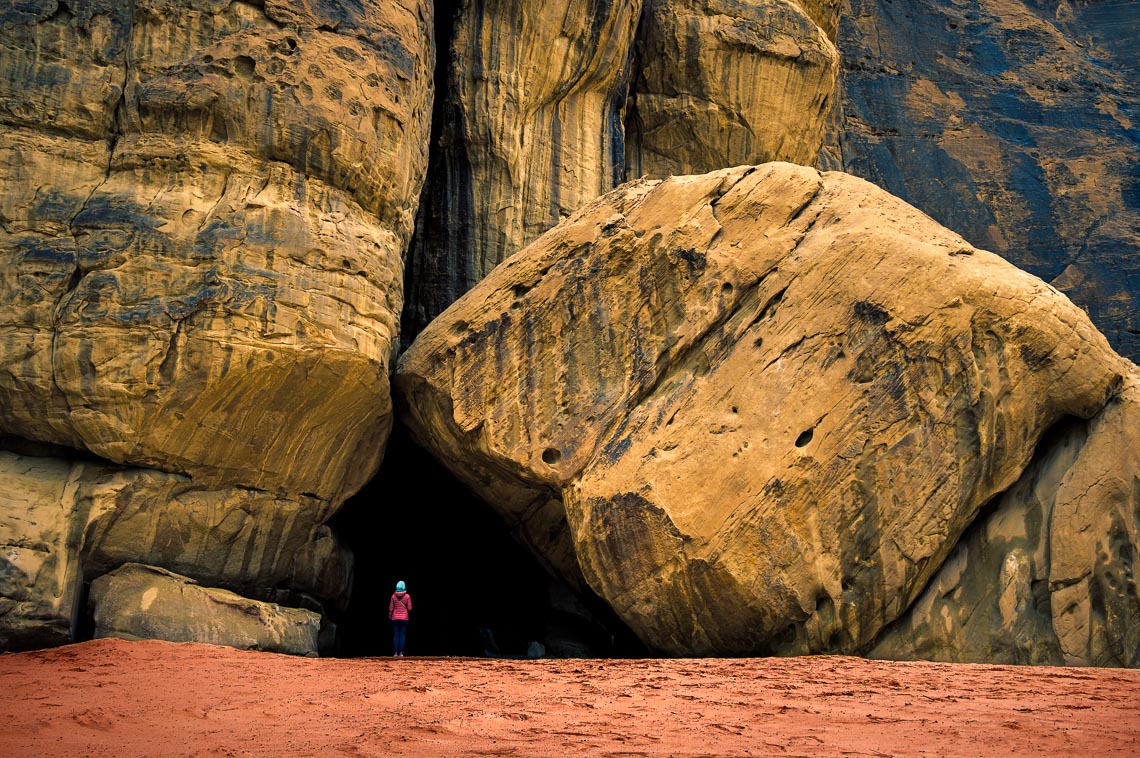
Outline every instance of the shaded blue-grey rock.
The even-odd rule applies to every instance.
[[[1140,355],[1140,46],[1140,4],[975,0],[969,2],[854,0],[841,23],[837,44],[843,55],[842,104],[835,123],[838,134],[824,164],[864,177],[916,206],[976,244],[997,253],[1058,287],[1084,308],[1117,351],[1136,360]]]

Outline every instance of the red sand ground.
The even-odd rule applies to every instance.
[[[877,755],[1140,754],[1140,671],[874,662],[850,658],[659,660],[561,660],[515,661],[447,658],[306,659],[193,644],[101,640],[44,651],[0,656],[0,756],[41,755],[452,755]]]

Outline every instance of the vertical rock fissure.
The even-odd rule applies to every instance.
[[[402,348],[408,347],[433,314],[423,307],[437,287],[459,292],[463,287],[462,276],[465,266],[440,264],[433,257],[432,251],[462,249],[466,234],[464,225],[445,225],[435,211],[455,203],[459,212],[470,213],[472,201],[469,171],[456,179],[460,187],[449,186],[448,180],[454,176],[454,170],[465,165],[457,151],[462,151],[464,119],[462,109],[451,98],[451,50],[458,18],[466,6],[465,0],[436,0],[434,7],[434,95],[431,120],[427,178],[424,183],[417,212],[414,233],[405,257],[403,312],[401,316],[400,342]],[[451,235],[458,235],[454,241],[444,238]]]

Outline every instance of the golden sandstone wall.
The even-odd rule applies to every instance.
[[[397,344],[405,252],[426,167],[432,88],[431,5],[425,1],[353,4],[72,0],[23,3],[3,10],[3,77],[0,81],[0,427],[18,451],[61,456],[61,464],[37,464],[52,491],[50,520],[36,522],[43,537],[31,540],[15,522],[25,510],[19,481],[39,488],[40,474],[16,475],[4,499],[0,528],[8,527],[4,593],[9,602],[39,584],[43,572],[63,578],[65,595],[77,591],[70,575],[95,572],[111,539],[119,556],[185,568],[197,578],[268,596],[287,583],[305,546],[331,537],[319,525],[377,470],[392,421],[387,375]],[[117,478],[115,495],[77,496],[74,488]],[[66,628],[72,597],[60,596],[55,618],[32,617]],[[67,461],[85,453],[125,467],[113,471]],[[0,629],[23,628],[20,609],[0,611]],[[348,591],[343,569],[331,598]],[[32,464],[8,459],[9,472]]]

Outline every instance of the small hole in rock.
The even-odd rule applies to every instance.
[[[234,70],[240,75],[247,78],[252,76],[256,69],[256,63],[253,58],[246,56],[237,56],[234,60]]]
[[[547,448],[542,454],[542,459],[546,464],[551,465],[557,464],[560,460],[562,456],[560,450],[553,448]]]
[[[801,433],[797,438],[794,445],[798,448],[802,448],[812,441],[814,434],[814,429],[808,429]]]
[[[726,281],[721,288],[722,293],[726,295],[731,294],[734,288],[732,284]]]
[[[732,406],[731,411],[734,414],[738,414],[739,410],[737,406]]]
[[[762,337],[758,337],[754,342],[754,347],[758,349],[762,347],[763,341]]]

